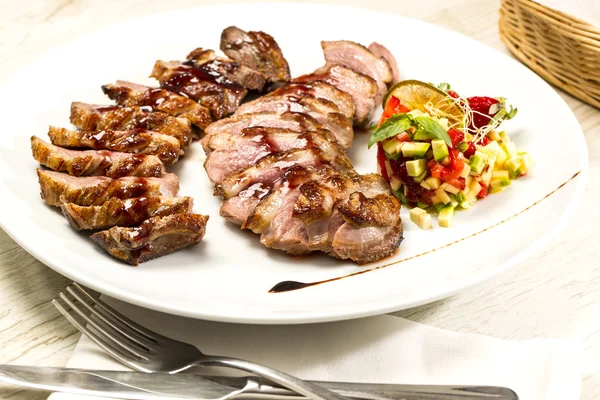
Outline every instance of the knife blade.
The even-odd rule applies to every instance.
[[[0,382],[44,390],[110,398],[138,400],[164,400],[185,399],[208,400],[225,400],[241,397],[248,397],[272,400],[279,399],[288,400],[303,399],[300,395],[254,376],[240,377],[230,377],[203,375],[126,372],[9,365],[0,365]],[[402,385],[313,381],[315,383],[348,397],[369,400],[518,400],[518,396],[509,388],[485,386]]]

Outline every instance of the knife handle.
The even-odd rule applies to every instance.
[[[517,394],[512,390],[504,387],[486,386],[461,386],[439,385],[404,385],[382,384],[359,384],[331,382],[309,381],[344,396],[360,400],[493,400],[518,400]],[[243,395],[250,395],[254,398],[267,398],[271,400],[275,397],[287,400],[303,397],[286,389],[275,386],[267,381],[253,378],[249,378],[257,383],[249,390],[245,391]]]

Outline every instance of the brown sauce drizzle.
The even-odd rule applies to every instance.
[[[530,209],[555,193],[579,175],[582,171],[579,171],[566,181],[542,198],[526,208],[503,220],[491,226],[467,236],[431,250],[397,261],[373,268],[364,270],[341,276],[319,281],[312,282],[284,281],[278,283],[269,290],[269,293],[282,293],[302,289],[308,287],[330,282],[337,281],[346,278],[363,274],[414,259],[434,252],[458,243],[478,235],[504,223],[512,219]]]
[[[188,84],[197,84],[203,82],[209,82],[228,89],[237,93],[245,91],[243,87],[233,82],[219,72],[218,68],[217,59],[197,66],[191,59],[182,63],[182,65],[174,69],[176,72],[162,85],[166,89],[177,93],[181,92]]]

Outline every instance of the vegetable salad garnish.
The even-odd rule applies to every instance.
[[[389,182],[394,194],[402,204],[411,207],[410,219],[424,230],[432,226],[431,214],[437,214],[439,226],[449,227],[456,210],[471,208],[476,201],[484,198],[490,193],[497,193],[510,185],[513,180],[528,173],[533,161],[528,153],[518,151],[506,132],[498,130],[503,121],[513,118],[517,113],[517,109],[507,106],[504,98],[478,97],[461,98],[447,83],[436,86],[416,80],[407,80],[396,84],[385,94],[383,114],[369,141],[369,147],[377,144],[377,157],[379,173]]]

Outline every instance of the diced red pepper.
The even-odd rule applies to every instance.
[[[477,195],[477,197],[482,199],[486,197],[488,194],[488,187],[486,185],[482,185],[482,189],[480,191]]]
[[[459,130],[454,128],[450,128],[447,132],[451,140],[453,147],[456,147],[459,143],[463,141],[465,136],[463,132]]]
[[[458,98],[459,97],[458,93],[453,90],[449,90],[447,93],[450,97],[454,98]]]
[[[461,190],[465,188],[465,179],[460,176],[465,164],[464,160],[458,157],[459,153],[460,153],[458,149],[450,149],[449,155],[450,163],[446,166],[439,163],[434,160],[430,160],[427,164],[430,170],[431,176],[436,177]]]
[[[377,161],[378,163],[379,171],[383,178],[389,183],[390,181],[390,177],[388,176],[387,169],[385,163],[387,159],[386,154],[385,156],[385,151],[382,146],[381,143],[378,143],[377,154]]]
[[[471,157],[471,156],[475,154],[476,148],[473,142],[468,142],[468,147],[463,153],[463,154],[467,159]]]
[[[484,146],[485,146],[491,142],[491,140],[486,136],[484,136],[481,140],[481,145]]]
[[[379,124],[383,123],[386,120],[393,115],[401,113],[406,113],[410,111],[409,108],[401,104],[400,100],[394,96],[390,96],[380,120]]]
[[[408,133],[407,132],[403,132],[399,134],[396,137],[398,141],[403,142],[410,141],[410,137]]]

